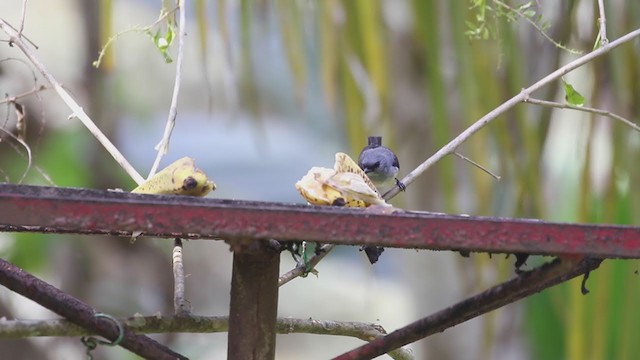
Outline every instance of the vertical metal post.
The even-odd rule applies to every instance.
[[[275,359],[276,327],[278,296],[278,281],[280,256],[279,252],[269,249],[265,241],[254,241],[248,248],[236,246],[234,252],[231,288],[231,299],[229,319],[228,352],[228,359],[257,360],[263,360]]]

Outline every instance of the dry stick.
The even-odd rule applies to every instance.
[[[110,320],[100,317],[96,317],[96,310],[87,304],[65,293],[53,286],[35,277],[3,259],[0,259],[0,284],[13,291],[32,300],[95,334],[99,335],[111,341],[115,340],[119,337],[120,333],[116,324]],[[186,358],[152,339],[142,335],[137,335],[123,326],[123,338],[119,345],[144,358],[163,359],[186,359]]]
[[[501,179],[501,176],[495,174],[483,166],[467,157],[463,155],[456,151],[452,153],[461,159],[468,162],[474,166],[475,166],[486,173],[494,178],[494,179],[499,180]]]
[[[18,184],[22,183],[26,177],[28,173],[32,166],[32,153],[30,148],[27,143],[10,132],[0,127],[0,132],[4,133],[12,139],[20,144],[26,149],[27,155],[28,164],[22,176],[18,182]],[[21,154],[16,145],[15,148],[13,143],[9,143],[15,151],[19,154]],[[0,138],[1,141],[1,135]]]
[[[490,112],[470,126],[454,139],[448,143],[401,180],[406,187],[413,182],[419,176],[436,163],[447,155],[451,154],[464,142],[489,123],[516,105],[522,102],[529,97],[531,93],[556,80],[573,70],[607,53],[613,49],[640,36],[640,29],[637,29],[611,42],[603,45],[599,48],[577,59],[558,69],[522,91]],[[384,199],[389,200],[399,193],[400,189],[396,186],[383,195]]]
[[[20,22],[20,26],[18,32],[18,36],[22,36],[22,33],[24,29],[24,24],[26,16],[26,8],[27,0],[23,0],[22,3],[21,15]]]
[[[596,114],[608,117],[621,122],[639,132],[640,132],[640,127],[631,121],[625,118],[618,115],[605,110],[594,108],[578,106],[543,100],[527,97],[523,101],[531,104],[544,106],[565,109],[570,109],[590,113]]]
[[[7,23],[5,24],[10,27],[15,33],[19,34],[19,37],[24,39],[36,49],[38,49],[38,47],[35,43],[22,33],[22,29],[19,30]],[[24,24],[24,18],[26,14],[26,3],[23,3],[23,6],[21,20],[22,21],[21,26],[25,25]],[[12,41],[10,40],[1,40],[4,42],[9,42],[9,45],[12,46]]]
[[[604,1],[602,0],[598,0],[599,16],[599,34],[600,42],[602,45],[606,45],[609,41],[607,36],[606,23],[605,10],[604,5]]]
[[[226,332],[228,328],[228,316],[199,316],[192,315],[184,317],[138,316],[116,319],[132,332],[145,334],[174,333],[211,333]],[[385,335],[387,331],[381,326],[373,323],[353,322],[344,322],[327,320],[286,318],[278,318],[277,323],[277,333],[282,334],[298,333],[340,336],[357,338],[368,342]],[[47,320],[8,320],[0,318],[0,339],[14,339],[38,336],[83,336],[95,334],[65,319]],[[388,354],[394,359],[403,360],[413,359],[411,352],[405,349],[399,349]]]
[[[6,134],[14,140],[19,143],[25,148],[27,153],[26,155],[21,152],[20,151],[18,146],[11,142],[8,142],[9,146],[11,146],[18,155],[24,158],[26,157],[28,164],[21,178],[17,183],[21,183],[26,177],[30,169],[34,168],[43,178],[46,181],[51,185],[55,185],[52,179],[41,168],[36,165],[32,163],[32,155],[31,148],[23,141],[11,133],[0,127],[0,131]],[[0,225],[0,232],[4,232],[3,229],[3,225]],[[7,177],[7,183],[9,180]],[[2,140],[0,137],[0,142]]]
[[[21,98],[29,96],[45,90],[50,89],[50,87],[46,85],[40,85],[30,90],[17,95],[12,96],[8,96],[1,100],[0,99],[0,104],[10,103],[14,103]]]
[[[173,257],[172,255],[173,264],[174,286],[174,314],[177,316],[188,316],[190,313],[190,307],[185,298],[185,282],[183,262],[183,246],[181,238],[175,238],[174,242]]]
[[[31,50],[24,42],[17,32],[4,20],[0,18],[0,29],[4,31],[10,38],[10,43],[17,45],[30,61],[34,65],[53,87],[60,97],[72,111],[74,116],[78,118],[105,148],[119,164],[137,184],[142,184],[144,179],[133,167],[119,151],[99,129],[95,124],[78,104],[46,68],[35,56]]]
[[[314,255],[308,260],[306,264],[302,264],[298,266],[286,273],[279,277],[279,281],[278,286],[282,286],[294,279],[303,275],[309,272],[309,269],[314,269],[315,267],[335,246],[334,244],[325,244],[321,246],[320,252]]]
[[[415,322],[360,347],[336,357],[335,360],[371,359],[399,347],[445,330],[463,322],[479,316],[563,282],[596,269],[603,260],[586,258],[577,262],[557,259],[536,269],[526,272],[511,280],[498,285],[454,305]]]
[[[180,91],[181,81],[182,66],[184,54],[184,40],[186,33],[186,17],[185,0],[178,0],[179,25],[178,42],[178,53],[176,63],[176,72],[173,93],[167,121],[163,136],[160,142],[156,145],[157,155],[148,177],[149,179],[156,173],[163,155],[167,153],[170,139],[174,128],[177,115],[178,96]]]

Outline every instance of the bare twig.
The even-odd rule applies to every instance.
[[[87,304],[65,293],[51,285],[35,277],[3,259],[0,259],[0,284],[13,291],[30,299],[91,332],[113,341],[123,335],[119,345],[144,358],[163,359],[186,359],[186,358],[152,339],[142,335],[136,335],[124,326],[121,334],[116,324],[111,320],[95,316],[97,311]]]
[[[15,136],[15,135],[8,131],[0,127],[0,131],[5,133],[6,134],[15,141],[21,144],[25,149],[27,153],[27,156],[28,164],[22,176],[18,182],[18,184],[22,183],[26,177],[28,173],[32,166],[32,155],[30,147],[21,139]],[[18,150],[17,146],[15,147],[13,146],[15,145],[10,143],[11,145],[17,153],[21,154]]]
[[[27,167],[21,178],[18,183],[21,183],[26,177],[30,168],[34,168],[42,177],[46,182],[55,187],[55,184],[49,175],[42,169],[38,166],[33,163],[33,156],[30,147],[12,134],[4,129],[0,127],[0,131],[6,133],[13,139],[20,143],[25,148],[27,153],[26,155],[19,151],[18,146],[11,142],[7,143],[21,156],[27,159],[28,163]],[[7,182],[9,182],[9,178],[7,174],[3,172],[0,172],[0,175],[4,175]],[[0,232],[2,232],[1,228]]]
[[[177,115],[178,96],[180,91],[181,83],[182,66],[184,54],[184,40],[186,33],[186,17],[185,0],[178,0],[179,25],[178,42],[178,52],[176,64],[176,72],[172,98],[167,121],[162,140],[156,145],[157,155],[148,177],[150,178],[156,173],[163,155],[167,154],[170,139],[174,128]]]
[[[509,5],[498,0],[493,0],[494,3],[516,14],[523,19],[528,22],[545,38],[549,41],[555,46],[576,55],[580,55],[584,53],[578,50],[569,48],[553,39],[546,32],[542,27],[528,16],[518,9],[510,6]]]
[[[291,270],[279,277],[279,281],[278,286],[282,286],[294,279],[301,276],[306,273],[310,271],[309,269],[313,269],[335,246],[334,244],[325,244],[321,246],[320,251],[315,254],[308,260],[306,264],[300,264]]]
[[[454,151],[453,155],[455,155],[461,159],[468,162],[473,165],[477,167],[481,170],[483,171],[497,180],[500,180],[501,178],[500,176],[495,174],[486,168],[476,162],[465,156],[456,151]]]
[[[144,179],[100,130],[85,112],[47,69],[35,56],[29,47],[24,42],[15,29],[2,19],[0,19],[0,29],[6,33],[10,38],[10,42],[18,46],[22,52],[26,55],[30,62],[34,65],[53,87],[60,97],[72,111],[74,116],[78,118],[105,148],[137,184],[143,183]]]
[[[174,314],[177,316],[186,316],[190,314],[190,307],[185,298],[185,282],[183,262],[183,246],[181,238],[175,238],[174,242],[173,257],[172,255],[173,264],[174,286]]]
[[[607,36],[606,23],[606,18],[605,14],[604,1],[602,0],[598,0],[599,16],[599,32],[598,36],[600,40],[600,45],[604,45],[608,44],[609,41]]]
[[[473,124],[451,141],[440,149],[401,180],[406,187],[413,182],[419,176],[444,157],[453,153],[460,145],[485,126],[508,110],[527,99],[531,94],[546,85],[558,79],[573,70],[607,53],[615,48],[640,36],[640,29],[637,29],[617,39],[563,66],[522,91],[491,111]],[[391,189],[384,194],[384,199],[388,200],[392,198],[400,192],[400,188],[396,186]]]
[[[506,282],[493,287],[477,295],[468,298],[456,304],[397,330],[387,335],[337,357],[333,360],[371,359],[404,345],[443,331],[456,325],[501,307],[588,272],[598,267],[602,260],[585,258],[581,260],[562,260],[558,258],[553,261]]]
[[[578,106],[543,100],[527,97],[523,101],[527,103],[544,106],[565,109],[569,109],[591,113],[600,115],[608,117],[621,122],[630,127],[634,130],[640,132],[640,127],[631,121],[618,115],[605,110],[594,108]]]
[[[40,85],[30,90],[17,95],[12,96],[8,96],[1,100],[0,99],[0,104],[11,103],[13,103],[20,99],[37,93],[46,90],[51,89],[51,87],[46,85]]]
[[[140,26],[135,26],[131,28],[121,31],[110,37],[100,51],[97,59],[93,62],[93,66],[97,68],[101,65],[102,60],[106,54],[106,52],[113,42],[123,35],[132,32],[145,32],[150,30],[161,22],[165,20],[168,16],[175,12],[179,8],[175,8],[165,12],[163,11],[157,20],[153,24],[142,27]]]
[[[22,33],[24,29],[24,25],[26,16],[26,8],[27,0],[23,0],[22,2],[22,6],[20,22],[20,26],[18,32],[18,36],[22,36]]]
[[[137,316],[117,320],[134,333],[145,334],[172,333],[211,333],[226,332],[228,328],[228,316],[197,316],[193,315],[181,317],[147,316]],[[371,341],[387,334],[382,326],[370,323],[330,321],[313,319],[279,318],[277,322],[277,333],[282,334],[300,333],[352,337],[367,341]],[[67,320],[60,319],[52,320],[8,320],[0,318],[0,338],[7,339],[13,339],[40,336],[67,336],[71,337],[92,335],[91,332]],[[413,359],[413,356],[409,350],[401,348],[389,354],[393,359]]]
[[[32,75],[33,84],[33,89],[25,93],[11,97],[6,95],[5,101],[0,101],[0,104],[7,102],[14,102],[24,96],[35,95],[36,98],[40,106],[40,124],[35,143],[31,146],[34,157],[40,144],[45,127],[46,119],[46,110],[40,92],[51,88],[51,85],[39,85],[39,80],[35,70],[28,62],[22,59],[12,58],[4,58],[0,59],[0,63],[11,61],[16,61],[24,65]],[[45,174],[44,171],[37,166],[34,168],[51,184],[53,184],[48,175]]]

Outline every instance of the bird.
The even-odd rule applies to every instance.
[[[393,151],[382,145],[382,136],[369,136],[367,145],[362,150],[358,159],[358,164],[360,167],[379,190],[384,187],[394,184],[400,188],[400,190],[405,191],[406,187],[401,181],[396,178],[400,168],[399,161],[397,157]]]
[[[377,188],[381,192],[383,187],[387,187],[395,181],[395,185],[399,187],[402,191],[406,191],[406,187],[401,181],[396,178],[400,168],[399,161],[397,157],[393,151],[382,145],[382,136],[369,136],[367,145],[362,150],[358,159],[358,165]],[[364,250],[367,257],[371,264],[376,263],[384,250],[383,247],[371,245],[363,245],[360,250]]]

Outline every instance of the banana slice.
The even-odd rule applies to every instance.
[[[347,154],[341,152],[337,152],[335,156],[335,161],[334,168],[337,173],[352,173],[357,175],[362,178],[372,191],[373,190],[381,199],[381,196],[375,185],[372,182],[366,174],[354,160],[350,158]]]
[[[195,167],[195,162],[192,158],[184,157],[167,166],[144,183],[135,188],[131,193],[139,193],[163,195],[174,195],[203,196],[207,195],[210,191],[215,190],[216,186],[214,182],[208,179],[207,175],[201,170]]]
[[[335,160],[334,169],[318,167],[314,167],[300,180],[294,185],[300,193],[310,204],[317,205],[331,205],[353,207],[367,207],[371,205],[391,206],[384,201],[379,193],[368,177],[350,157],[343,153],[336,153]]]
[[[304,177],[295,184],[296,188],[305,199],[310,203],[316,205],[342,205],[343,200],[340,192],[332,188],[327,185],[328,180],[335,174],[335,170],[321,167],[312,167]]]

